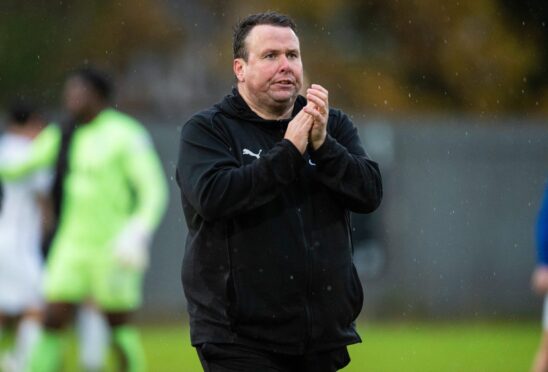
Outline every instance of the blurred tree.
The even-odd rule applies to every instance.
[[[538,47],[534,49],[538,56],[540,62],[536,69],[527,77],[526,86],[529,100],[528,105],[539,109],[548,114],[548,48],[546,47],[548,44],[548,2],[544,0],[501,0],[505,10],[505,16],[510,22],[512,27],[519,35],[521,40],[534,40]]]
[[[331,92],[331,102],[349,110],[397,114],[453,111],[486,114],[548,111],[548,51],[547,2],[543,0],[454,0],[447,2],[432,0],[279,0],[275,1],[243,0],[165,0],[159,3],[153,0],[73,2],[55,1],[20,2],[9,0],[0,6],[0,100],[23,88],[51,102],[58,89],[57,85],[68,68],[90,61],[124,72],[126,86],[125,97],[143,109],[178,112],[200,107],[221,95],[218,91],[231,84],[231,30],[237,20],[248,14],[270,9],[289,14],[297,21],[301,38],[304,64],[309,81],[324,84]],[[183,34],[183,26],[192,37],[185,40],[185,49],[180,48]]]
[[[311,81],[325,84],[331,90],[334,103],[343,102],[345,106],[359,111],[365,109],[386,113],[395,112],[458,111],[482,113],[511,112],[533,110],[546,100],[548,72],[546,68],[546,32],[545,17],[532,10],[541,7],[546,8],[544,0],[464,0],[445,2],[433,0],[370,0],[366,1],[344,0],[335,2],[327,0],[278,0],[270,9],[290,14],[298,23],[306,71]],[[239,16],[268,9],[264,1],[235,0],[231,2],[220,2],[226,6],[222,11],[231,14],[222,21],[232,20],[234,24]],[[509,19],[508,13],[519,19],[522,12],[527,18],[536,19],[535,28],[524,35],[517,21]]]
[[[115,71],[124,67],[132,56],[142,50],[164,52],[175,43],[181,40],[183,32],[162,3],[152,0],[117,1],[101,0],[85,2],[75,1],[27,1],[8,0],[1,3],[0,8],[0,100],[8,99],[18,91],[31,96],[45,104],[52,103],[59,91],[59,86],[66,71],[86,63],[93,63]]]

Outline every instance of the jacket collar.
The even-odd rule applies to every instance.
[[[300,95],[296,99],[290,119],[272,120],[267,120],[260,117],[252,110],[239,93],[236,87],[233,87],[231,94],[225,96],[223,100],[215,106],[228,115],[237,118],[237,119],[249,121],[257,124],[261,124],[273,126],[283,125],[286,126],[293,118],[307,103],[306,98]]]

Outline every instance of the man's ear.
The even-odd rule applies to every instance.
[[[235,75],[238,82],[244,82],[245,80],[246,62],[241,58],[235,58],[233,62],[233,70]]]

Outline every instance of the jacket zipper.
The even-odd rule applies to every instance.
[[[304,302],[306,317],[306,324],[304,342],[304,348],[303,352],[306,352],[310,340],[311,328],[311,316],[309,304],[310,278],[310,270],[309,266],[310,264],[309,259],[310,251],[308,243],[304,229],[304,224],[302,218],[302,211],[299,206],[297,209],[297,214],[302,234],[305,252],[305,302]]]

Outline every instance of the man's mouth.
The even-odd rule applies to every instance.
[[[283,80],[278,80],[273,84],[282,85],[286,85],[291,86],[295,85],[294,81],[289,79],[281,79]]]

